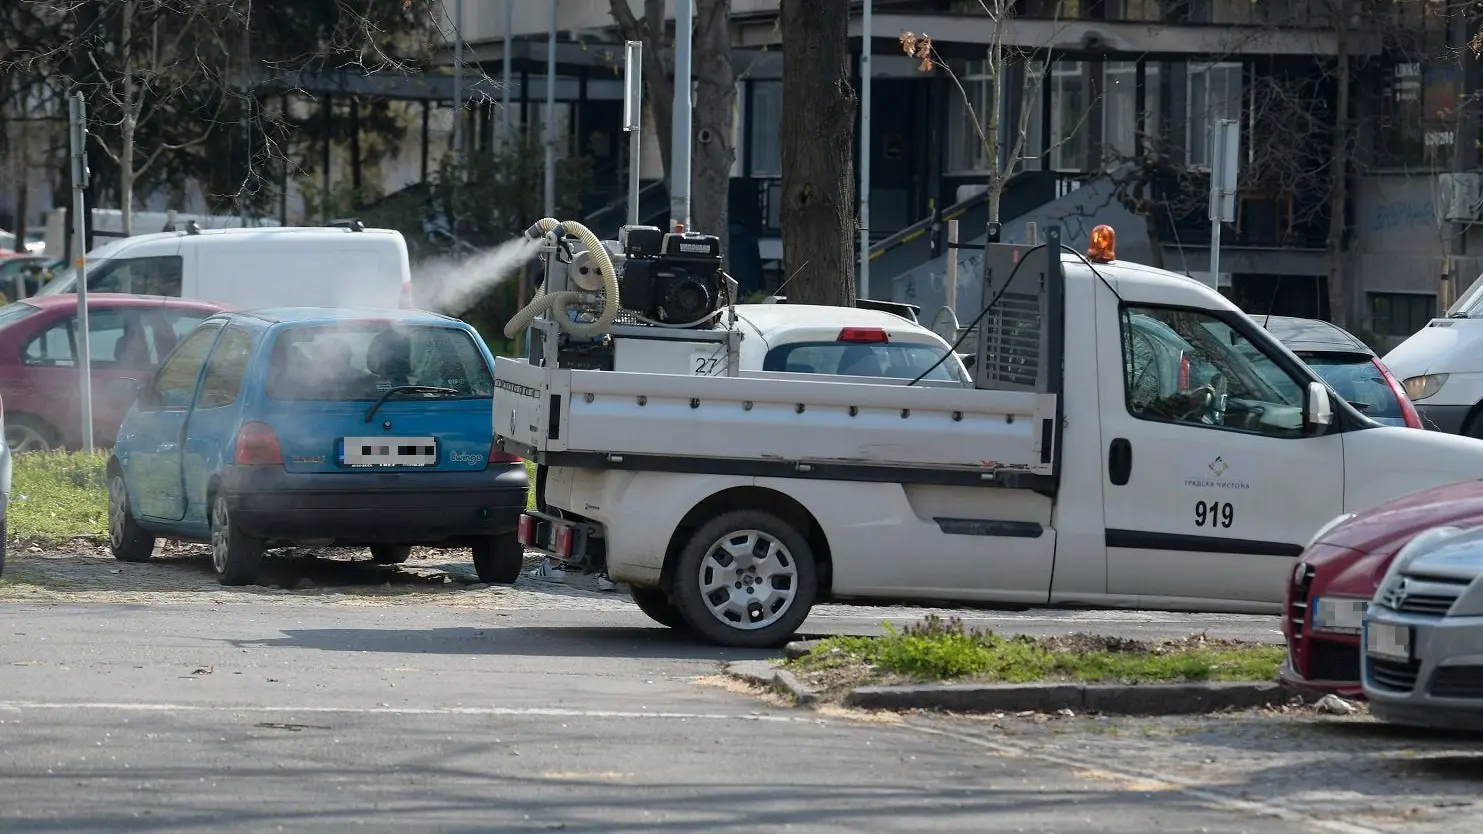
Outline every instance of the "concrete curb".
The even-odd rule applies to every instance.
[[[814,689],[801,682],[797,677],[772,661],[734,661],[726,664],[724,671],[729,676],[780,691],[793,697],[800,706],[814,704],[818,699],[818,694]]]
[[[966,713],[1021,712],[1029,711],[1046,713],[1067,710],[1077,713],[1148,716],[1198,714],[1234,709],[1246,709],[1281,706],[1296,697],[1313,700],[1309,695],[1277,683],[1198,683],[1131,685],[1055,683],[1033,684],[939,684],[859,687],[848,692],[843,701],[844,705],[867,710],[906,710],[919,709]]]

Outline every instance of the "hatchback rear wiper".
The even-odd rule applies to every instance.
[[[421,385],[403,385],[393,387],[384,392],[381,396],[370,408],[365,415],[364,422],[369,423],[376,412],[385,402],[395,394],[402,393],[414,393],[437,394],[445,396],[458,396],[458,391],[452,388]]]

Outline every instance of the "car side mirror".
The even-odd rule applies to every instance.
[[[1304,406],[1304,428],[1311,431],[1330,425],[1333,420],[1333,408],[1327,388],[1323,383],[1316,381],[1310,381],[1307,388]]]

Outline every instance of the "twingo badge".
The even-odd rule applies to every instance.
[[[1245,467],[1241,465],[1239,459],[1212,452],[1198,455],[1191,455],[1186,458],[1183,482],[1184,486],[1199,489],[1232,490],[1250,490],[1250,484],[1246,477]]]

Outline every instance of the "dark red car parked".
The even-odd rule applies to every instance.
[[[1476,527],[1483,524],[1483,480],[1473,480],[1412,493],[1360,513],[1322,532],[1299,558],[1289,585],[1283,627],[1289,651],[1280,673],[1283,681],[1306,689],[1333,693],[1352,698],[1363,698],[1360,676],[1360,617],[1398,551],[1417,534],[1438,526]]]
[[[75,448],[81,446],[80,395],[76,358],[77,300],[73,294],[38,297],[0,307],[0,393],[6,405],[5,440],[13,453],[40,451],[58,447]],[[225,308],[211,303],[173,298],[102,293],[88,296],[92,375],[94,444],[110,447],[133,397],[131,388],[118,382],[125,378],[142,379],[152,373],[180,338],[206,318]]]

